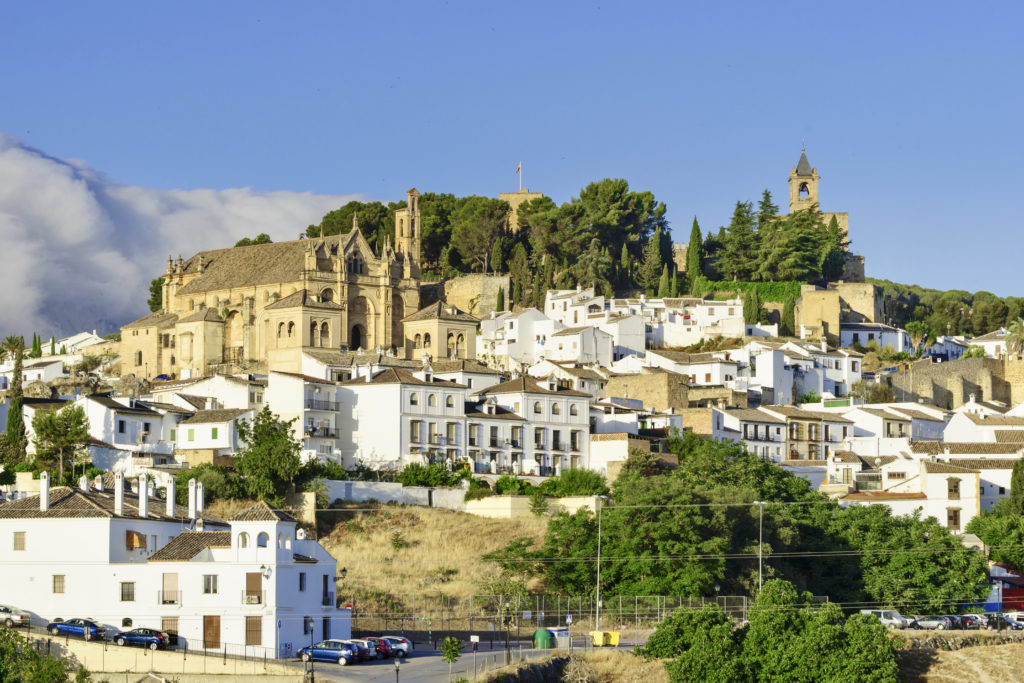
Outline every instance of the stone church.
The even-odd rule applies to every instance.
[[[406,208],[396,211],[394,246],[388,240],[376,254],[354,223],[348,234],[199,252],[188,259],[169,259],[164,277],[162,309],[122,327],[122,373],[151,378],[163,375],[179,378],[200,376],[221,370],[266,371],[268,367],[298,369],[303,349],[404,349],[402,319],[419,309],[420,261],[420,218],[418,190],[410,189]]]

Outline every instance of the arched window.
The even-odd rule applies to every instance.
[[[449,357],[453,357],[456,349],[455,344],[455,336],[452,332],[447,335],[447,352]]]
[[[289,322],[287,326],[287,337],[291,339],[294,335],[294,326],[295,328],[294,322]]]
[[[536,414],[542,414],[542,407],[541,403],[538,401],[534,403],[533,412]]]
[[[285,536],[285,548],[290,550],[291,546],[291,538],[290,533],[286,533]]]
[[[454,403],[454,397],[450,395],[446,397],[446,407],[451,408],[453,408],[455,404]]]
[[[123,618],[122,621],[122,628],[131,628],[133,624],[133,620],[130,618]]]
[[[556,403],[552,404],[551,411],[552,415],[560,415],[560,405]]]
[[[238,537],[238,548],[247,548],[249,544],[249,536],[247,532],[241,532]]]
[[[320,328],[320,345],[324,347],[330,347],[330,328],[328,322],[322,322]]]
[[[264,291],[263,300],[265,304],[269,302],[270,295],[269,291]]]
[[[320,291],[320,301],[325,303],[328,302],[332,302],[334,295],[333,290],[329,288],[326,288]]]
[[[418,349],[422,347],[422,337],[420,334],[416,334],[414,338],[414,348]]]
[[[573,416],[577,416],[578,414],[578,409],[577,404],[574,403],[570,405],[570,415]]]
[[[466,354],[466,342],[464,334],[458,334],[456,342],[456,353],[459,358],[465,358]]]
[[[278,324],[277,331],[277,338],[281,338],[283,335],[285,331],[285,324],[286,323],[282,322]]]
[[[428,397],[428,406],[431,407],[436,407],[437,402],[436,398],[436,394],[429,394]]]
[[[409,402],[411,406],[416,406],[420,403],[419,402],[418,394],[414,393],[410,395]]]
[[[423,347],[428,349],[431,348],[431,338],[429,333],[425,333],[427,334],[424,334]]]
[[[319,328],[318,324],[314,320],[310,323],[309,346],[319,346],[319,336],[318,332]]]
[[[283,549],[284,547],[284,541],[283,534],[279,532],[277,539],[277,545],[279,549]]]
[[[268,546],[269,539],[269,535],[265,532],[261,532],[257,538],[257,547],[264,548]]]

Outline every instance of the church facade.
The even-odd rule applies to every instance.
[[[199,252],[188,259],[168,259],[163,288],[162,309],[122,327],[121,355],[122,373],[149,378],[161,376],[184,378],[206,375],[219,370],[298,370],[303,349],[401,349],[405,347],[402,319],[419,309],[420,261],[420,229],[419,193],[413,188],[407,192],[407,207],[396,212],[394,246],[388,240],[376,254],[355,224],[348,234]]]

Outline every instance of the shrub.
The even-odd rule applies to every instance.
[[[522,495],[527,493],[527,487],[529,486],[527,482],[511,475],[503,474],[499,478],[495,484],[494,490],[499,495]]]
[[[587,469],[566,469],[558,476],[550,478],[541,485],[541,491],[546,495],[555,497],[576,496],[607,495],[609,491],[604,476],[597,472]]]
[[[424,465],[413,463],[404,468],[398,476],[397,481],[405,486],[446,487],[454,487],[460,485],[464,477],[459,472],[451,472],[441,465],[436,464]]]

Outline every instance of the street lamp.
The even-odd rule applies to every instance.
[[[310,683],[315,683],[314,659],[313,655],[314,637],[314,621],[312,617],[304,617],[305,624],[309,631],[310,637]]]
[[[396,683],[399,683],[400,667],[400,659],[396,655],[394,662],[394,667],[396,679]]]

